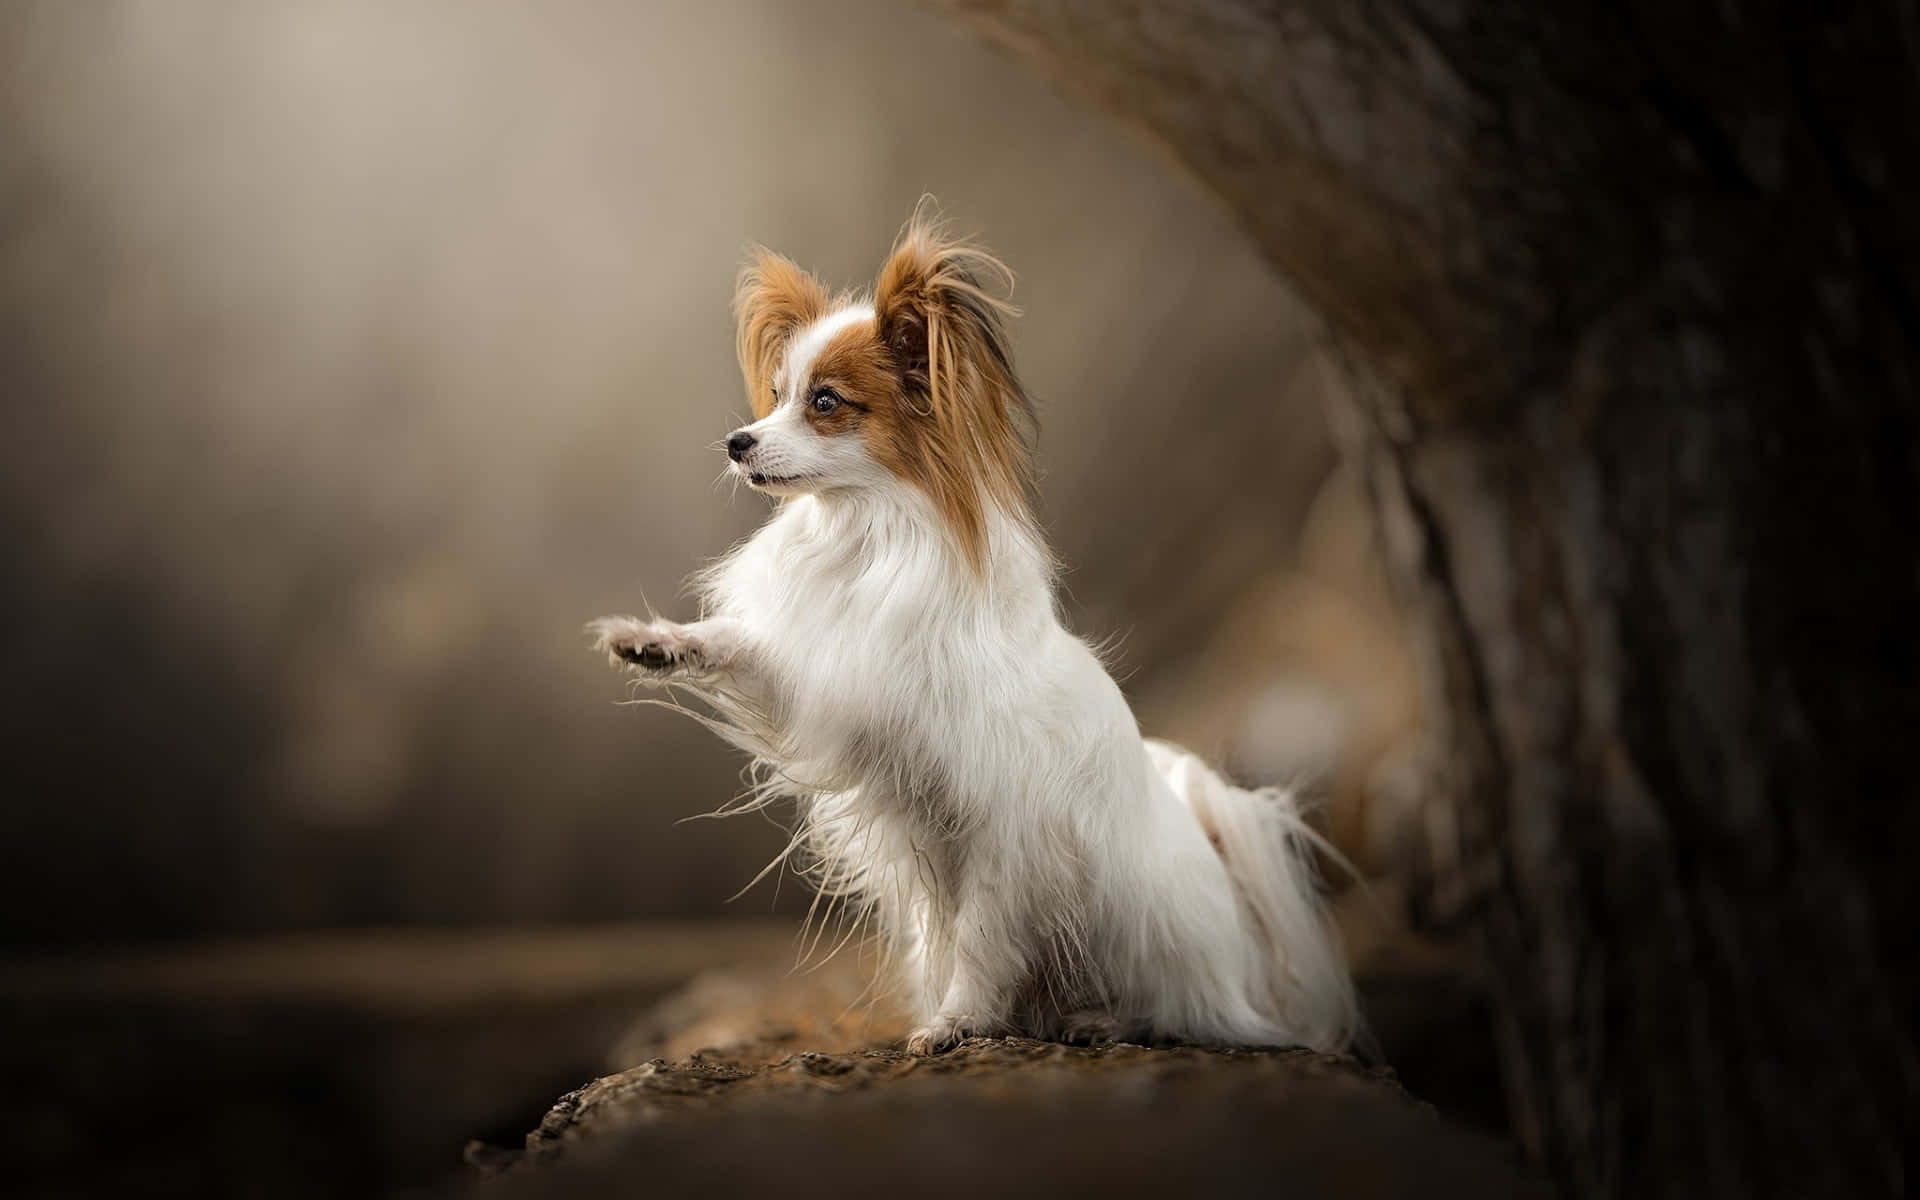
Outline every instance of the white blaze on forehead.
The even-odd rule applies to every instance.
[[[866,305],[851,305],[819,318],[795,336],[788,349],[780,398],[786,399],[803,384],[809,382],[813,363],[819,354],[836,335],[847,328],[863,321],[871,322],[875,315],[873,307]]]
[[[851,305],[832,312],[798,331],[787,344],[782,364],[773,376],[777,399],[771,412],[745,428],[755,442],[729,469],[748,478],[757,487],[781,496],[844,487],[869,487],[889,484],[894,476],[868,452],[863,437],[837,437],[814,428],[809,420],[809,401],[818,382],[813,375],[818,358],[837,336],[866,324],[870,329],[876,313],[870,305]]]

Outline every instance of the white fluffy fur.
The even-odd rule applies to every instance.
[[[814,884],[876,926],[920,1024],[909,1046],[931,1052],[972,1034],[1143,1038],[1341,1049],[1355,1029],[1353,990],[1314,888],[1309,833],[1287,792],[1234,788],[1186,750],[1143,738],[1120,691],[1093,651],[1058,620],[1051,553],[1023,515],[992,511],[984,571],[963,562],[927,497],[866,459],[855,438],[821,438],[794,416],[808,394],[801,355],[821,340],[802,330],[782,374],[779,407],[752,427],[761,464],[771,475],[807,474],[804,487],[765,487],[786,497],[758,532],[698,577],[704,617],[692,625],[615,616],[592,624],[599,646],[650,682],[684,684],[713,706],[716,729],[757,758],[764,783],[740,808],[788,794],[799,802],[797,841]],[[851,321],[844,309],[815,324]]]

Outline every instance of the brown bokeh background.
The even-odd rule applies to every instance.
[[[836,285],[862,285],[923,191],[1018,271],[1016,353],[1042,409],[1043,513],[1065,563],[1070,619],[1088,637],[1111,640],[1148,730],[1184,737],[1260,782],[1305,773],[1348,779],[1407,719],[1392,643],[1376,640],[1363,526],[1333,471],[1310,321],[1217,209],[1155,153],[931,13],[891,4],[248,4],[179,0],[168,5],[16,5],[0,45],[0,363],[8,396],[0,522],[5,537],[6,941],[19,946],[374,924],[535,923],[711,913],[780,843],[762,822],[673,824],[732,795],[740,763],[689,721],[616,704],[623,687],[584,647],[583,619],[652,602],[671,614],[682,577],[753,527],[766,503],[721,485],[714,443],[742,413],[728,305],[733,273],[750,241],[783,249]]]

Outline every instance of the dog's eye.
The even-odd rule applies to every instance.
[[[842,401],[840,396],[832,390],[824,388],[814,392],[811,401],[811,405],[814,411],[821,414],[830,413],[840,405]]]

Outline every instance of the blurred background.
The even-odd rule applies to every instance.
[[[759,820],[675,824],[734,795],[741,762],[690,721],[636,707],[579,631],[587,617],[654,606],[684,616],[680,581],[763,519],[767,502],[722,486],[715,442],[744,412],[727,301],[746,246],[764,242],[841,286],[864,286],[923,192],[1015,267],[1016,359],[1042,409],[1043,516],[1062,559],[1072,626],[1111,643],[1146,730],[1186,741],[1251,783],[1308,782],[1340,847],[1367,871],[1389,861],[1405,812],[1391,783],[1417,725],[1410,670],[1378,578],[1360,495],[1337,467],[1321,407],[1331,376],[1312,320],[1207,197],[1153,150],[934,14],[887,3],[172,3],[12,3],[0,21],[0,537],[4,537],[4,835],[0,842],[15,1152],[49,1191],[154,1180],[239,1192],[252,1145],[304,1166],[286,1194],[360,1194],[453,1168],[465,1137],[524,1133],[552,1097],[595,1073],[638,1003],[711,961],[780,952],[806,899],[792,883],[725,902],[782,844]],[[1471,963],[1427,947],[1421,969],[1459,985],[1425,1007],[1476,1031]],[[1348,907],[1357,957],[1392,976],[1391,898]],[[246,1106],[156,1103],[153,1081],[186,1063],[208,1097],[247,1091]],[[69,1168],[106,1129],[136,1148],[77,1183]],[[459,1104],[414,1108],[460,1069]],[[1498,1129],[1497,1101],[1462,1099],[1468,1117]],[[1456,1079],[1492,1070],[1472,1035]],[[1394,987],[1376,985],[1377,1019],[1391,1032]],[[182,1147],[167,1121],[191,1119],[201,1139]]]

